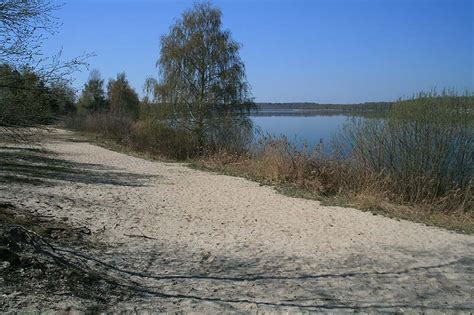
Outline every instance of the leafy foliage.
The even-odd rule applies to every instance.
[[[109,105],[111,111],[119,114],[123,114],[135,118],[138,116],[139,105],[140,101],[139,100],[138,95],[130,86],[128,81],[127,81],[125,73],[119,73],[116,79],[108,81],[107,89],[107,93]]]
[[[41,124],[48,123],[57,115],[73,110],[74,92],[68,85],[72,73],[86,65],[85,60],[91,55],[86,55],[67,61],[63,61],[60,52],[52,56],[45,56],[42,51],[42,45],[47,36],[56,33],[59,24],[52,13],[60,7],[55,2],[47,0],[1,0],[0,5],[0,130],[14,139],[24,141],[33,133],[34,128],[17,128],[21,127],[37,127]]]
[[[85,84],[78,102],[77,106],[80,113],[89,113],[107,109],[107,104],[105,96],[104,87],[104,80],[100,78],[100,74],[97,70],[93,70],[90,75],[88,80]]]
[[[49,85],[33,72],[27,69],[17,70],[8,65],[1,65],[0,68],[0,95],[0,127],[8,127],[12,126],[21,127],[29,127],[50,122],[56,116],[72,110],[74,102],[74,91],[66,83],[60,84]]]
[[[153,90],[155,101],[161,106],[170,108],[170,117],[166,117],[172,122],[172,127],[184,129],[192,133],[202,147],[207,143],[216,139],[223,122],[234,124],[237,129],[248,126],[249,122],[243,123],[246,119],[246,114],[254,105],[250,96],[250,90],[245,77],[245,67],[239,55],[240,45],[232,39],[229,31],[222,30],[221,11],[207,3],[195,5],[191,10],[184,12],[181,18],[171,28],[169,34],[161,38],[161,53],[157,65],[160,70],[160,81],[148,80],[148,90]],[[227,131],[234,129],[226,127]]]

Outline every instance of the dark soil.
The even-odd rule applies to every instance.
[[[22,309],[30,300],[23,298],[29,296],[35,296],[48,306],[48,298],[60,295],[75,298],[84,302],[88,312],[105,310],[110,305],[129,298],[131,294],[113,282],[78,265],[71,264],[68,260],[62,259],[60,255],[51,254],[58,248],[86,252],[91,249],[99,249],[103,245],[93,241],[90,230],[85,227],[76,228],[68,225],[66,221],[58,221],[49,217],[37,216],[17,208],[10,204],[2,203],[0,207],[0,291],[3,299],[0,299],[0,311],[17,307]]]

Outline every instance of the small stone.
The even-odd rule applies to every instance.
[[[0,270],[9,268],[10,266],[10,262],[6,261],[2,261],[1,263],[0,261]]]

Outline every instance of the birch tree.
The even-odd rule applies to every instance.
[[[240,57],[239,52],[241,45],[232,39],[230,31],[222,29],[221,11],[208,3],[195,4],[191,10],[185,11],[171,28],[169,33],[161,38],[161,48],[160,57],[157,63],[160,75],[158,82],[148,81],[148,85],[154,85],[155,98],[159,104],[172,107],[172,120],[176,127],[183,128],[192,133],[201,147],[223,130],[239,129],[248,127],[249,123],[247,115],[254,105],[246,78],[244,64]]]

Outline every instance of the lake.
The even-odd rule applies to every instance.
[[[251,119],[254,123],[256,127],[260,129],[263,134],[270,134],[274,136],[286,136],[289,141],[295,144],[300,148],[305,141],[311,149],[322,141],[328,147],[332,138],[352,116],[342,115],[307,115],[305,116],[280,113],[277,115],[263,115],[261,114],[257,116],[251,116]]]

